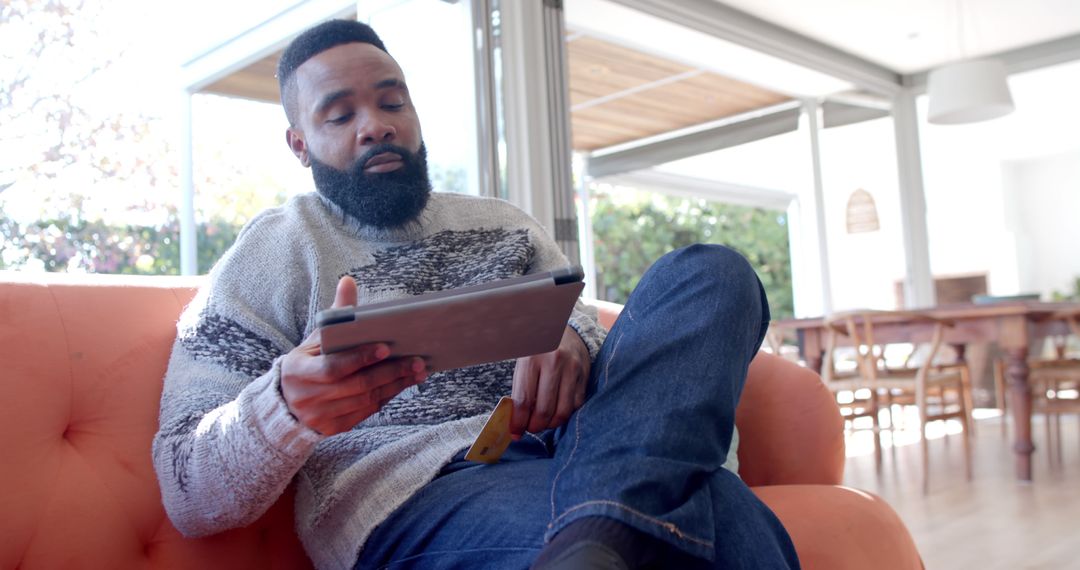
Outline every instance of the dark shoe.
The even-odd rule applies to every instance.
[[[538,565],[534,566],[532,570],[629,570],[629,566],[614,550],[603,544],[591,541],[579,541],[565,549],[553,559],[542,562]]]

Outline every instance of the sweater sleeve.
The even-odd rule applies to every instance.
[[[167,513],[176,528],[187,536],[204,536],[249,524],[259,518],[277,499],[323,437],[298,422],[289,412],[280,391],[280,356],[298,344],[296,309],[305,310],[310,289],[294,263],[285,271],[263,252],[271,250],[260,244],[281,242],[266,239],[267,228],[249,227],[212,272],[210,280],[181,317],[167,372],[161,402],[159,430],[153,441],[153,460]]]

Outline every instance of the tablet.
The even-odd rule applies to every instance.
[[[326,354],[380,341],[389,345],[392,357],[419,356],[425,359],[431,372],[451,369],[548,352],[558,347],[573,307],[584,286],[582,267],[577,266],[554,271],[534,274],[364,306],[327,309],[317,314],[317,323],[321,330],[322,352]]]

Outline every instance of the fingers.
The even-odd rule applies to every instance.
[[[370,367],[381,361],[385,360],[390,354],[389,346],[383,343],[364,345],[340,352],[324,355],[317,359],[317,373],[325,382],[334,382],[363,369]]]
[[[531,432],[536,433],[561,424],[553,424],[552,420],[558,408],[559,393],[561,389],[562,370],[550,366],[541,368],[537,382],[535,404],[531,413],[527,429]]]
[[[333,425],[332,429],[340,431],[350,429],[360,422],[382,409],[387,403],[407,388],[418,384],[423,380],[410,373],[409,375],[398,377],[369,391],[341,398],[327,403],[323,415],[327,418],[326,423]]]
[[[427,375],[426,365],[422,358],[415,357],[392,360],[362,369],[334,384],[339,390],[335,393],[335,398],[344,398],[374,392],[401,379],[420,381],[426,379]]]
[[[564,376],[563,382],[560,386],[556,407],[550,421],[551,427],[557,427],[565,424],[573,413],[581,405],[576,403],[577,399],[576,393],[579,386],[584,387],[586,382],[577,382],[575,378],[568,382],[568,376]]]
[[[383,408],[386,404],[406,388],[423,382],[412,376],[398,379],[391,383],[382,386],[369,394],[367,401],[342,402],[341,410],[346,410],[344,414],[335,417],[327,421],[326,431],[320,431],[320,433],[331,435],[348,431]]]
[[[558,351],[519,359],[515,367],[512,396],[514,401],[510,430],[512,436],[517,440],[527,431],[534,433],[564,425],[574,412],[583,405],[587,383],[587,373],[579,360]]]
[[[335,298],[331,308],[339,308],[356,305],[358,300],[358,294],[355,280],[351,277],[347,275],[340,278],[336,287]],[[316,356],[322,354],[321,345],[321,332],[319,328],[315,328],[302,343],[298,345],[297,349],[311,356]]]
[[[284,357],[281,366],[281,394],[290,413],[300,422],[319,433],[330,435],[349,429],[358,422],[376,412],[388,401],[406,387],[423,381],[427,375],[426,365],[421,358],[388,359],[391,349],[384,343],[376,343],[328,355],[316,354],[303,345],[296,348]],[[343,418],[354,421],[348,426]]]
[[[538,369],[534,365],[534,359],[530,357],[517,359],[512,385],[513,410],[511,415],[510,430],[511,436],[516,440],[522,436],[530,422],[531,413],[535,402],[538,377]]]
[[[342,352],[323,355],[316,344],[314,349],[307,342],[288,353],[282,363],[282,376],[289,377],[289,382],[296,381],[313,382],[326,384],[336,382],[351,374],[385,360],[390,354],[390,349],[385,343],[379,343],[359,346]]]
[[[389,401],[407,387],[418,384],[427,378],[426,364],[419,358],[388,360],[362,369],[354,373],[327,383],[323,377],[307,381],[292,381],[287,386],[284,377],[282,383],[283,393],[290,410],[297,419],[309,427],[325,435],[332,435],[351,428],[357,423],[377,412]]]
[[[338,308],[357,305],[358,295],[356,282],[353,277],[346,275],[339,280],[336,288],[335,299],[332,308]]]
[[[418,382],[427,378],[427,372],[422,359],[398,359],[382,362],[359,370],[349,375],[330,382],[312,382],[307,385],[313,398],[325,404],[331,402],[360,398],[376,403],[383,399],[381,389],[403,380],[409,382]],[[335,416],[345,414],[345,409],[332,414]]]

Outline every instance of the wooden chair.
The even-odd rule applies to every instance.
[[[793,330],[779,326],[775,323],[770,323],[762,344],[762,349],[785,359],[799,364],[805,366],[805,362],[800,360],[798,351],[795,340],[792,336]]]
[[[880,404],[877,391],[872,389],[864,375],[859,373],[859,358],[852,358],[852,351],[845,352],[837,346],[837,336],[847,333],[834,323],[829,323],[827,342],[821,368],[822,381],[834,396],[840,409],[844,421],[845,431],[852,432],[863,429],[868,429],[873,431],[875,464],[879,474],[882,467],[881,427],[879,421]],[[860,418],[870,418],[871,428],[858,428],[857,421]],[[861,350],[857,346],[853,351]]]
[[[1057,449],[1057,458],[1061,457],[1060,419],[1063,414],[1080,414],[1080,356],[1069,354],[1068,345],[1070,337],[1080,339],[1080,307],[1056,312],[1050,316],[1049,320],[1059,320],[1066,323],[1068,332],[1051,337],[1054,353],[1052,358],[1029,359],[1029,381],[1032,391],[1032,412],[1044,414],[1047,448],[1050,452],[1050,458],[1054,457],[1053,450]],[[995,384],[1003,413],[1007,408],[1003,360],[998,360],[995,364]],[[1002,419],[1002,429],[1005,434],[1006,414]]]
[[[951,322],[924,315],[897,311],[858,311],[833,315],[826,320],[828,335],[822,370],[823,381],[835,395],[851,392],[854,401],[837,400],[842,409],[848,409],[845,419],[850,419],[853,428],[855,418],[867,416],[871,418],[871,428],[874,432],[875,460],[880,471],[882,461],[881,426],[880,412],[889,412],[889,429],[893,430],[896,424],[891,407],[910,405],[916,406],[919,415],[923,461],[922,470],[924,494],[929,491],[929,451],[926,429],[928,422],[958,419],[962,426],[966,478],[972,479],[971,409],[972,405],[969,373],[965,363],[937,364],[945,328],[953,326]],[[896,321],[925,322],[932,331],[929,343],[916,344],[900,366],[891,366],[886,357],[887,343],[878,342],[874,335],[874,325]],[[839,366],[838,358],[844,355],[838,339],[845,335],[853,349],[853,365],[847,367]]]

